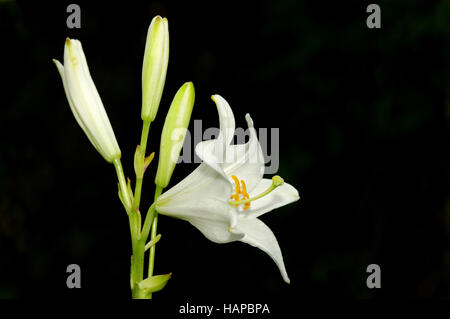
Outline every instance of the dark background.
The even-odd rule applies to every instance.
[[[81,7],[81,29],[66,28],[67,2],[53,3],[14,1],[0,1],[1,67],[0,160],[0,298],[129,298],[130,240],[127,216],[120,205],[113,166],[106,163],[90,144],[71,113],[52,58],[62,59],[65,37],[81,39],[92,74],[122,150],[122,160],[127,175],[133,177],[132,157],[140,136],[141,70],[147,27],[156,14],[169,18],[170,58],[165,89],[157,119],[151,128],[149,150],[158,151],[163,119],[173,96],[184,81],[194,81],[196,98],[192,120],[203,119],[203,128],[218,126],[217,113],[209,95],[218,93],[226,98],[234,110],[237,127],[245,127],[244,114],[251,113],[257,128],[280,127],[280,168],[278,174],[299,189],[301,200],[261,217],[277,236],[292,283],[285,285],[274,262],[261,251],[240,242],[223,245],[213,244],[188,223],[162,216],[158,227],[163,237],[157,248],[156,273],[174,273],[167,287],[155,295],[155,301],[194,302],[250,302],[269,303],[306,298],[445,298],[450,296],[450,200],[449,105],[450,9],[449,1],[376,1],[381,7],[382,29],[367,29],[366,1],[319,1],[307,0],[243,3],[144,2],[77,2]],[[366,287],[366,267],[373,262],[382,266],[382,288],[371,290]],[[81,265],[82,289],[66,288],[66,266],[72,263]],[[151,204],[155,163],[145,175],[142,206]],[[186,176],[198,164],[183,164],[176,167],[171,186]]]

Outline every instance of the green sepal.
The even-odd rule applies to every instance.
[[[139,288],[144,296],[149,296],[153,293],[162,290],[166,285],[172,274],[170,272],[169,274],[153,276],[145,279],[138,284]]]
[[[141,178],[142,180],[144,173],[144,158],[145,154],[143,154],[142,149],[139,144],[137,146],[134,157],[134,168],[136,175],[137,178]]]

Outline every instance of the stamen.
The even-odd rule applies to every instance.
[[[241,193],[239,179],[234,175],[232,175],[232,179],[234,180],[236,187],[236,194],[240,194]]]
[[[247,194],[245,181],[243,180],[241,180],[242,188],[242,193],[243,195],[248,197],[249,195]]]
[[[234,200],[236,202],[240,200],[241,199],[239,195],[242,195],[242,199],[249,199],[249,196],[246,190],[246,185],[244,180],[240,181],[239,180],[235,175],[232,175],[232,178],[235,183],[236,187],[236,194],[231,195],[230,199]],[[243,209],[245,210],[249,208],[250,207],[250,203],[246,203]],[[235,204],[235,207],[238,207],[238,204]],[[241,187],[241,183],[242,185],[242,190]]]
[[[243,199],[249,199],[249,195],[246,190],[246,185],[244,180],[241,181],[242,185],[242,191]],[[245,204],[243,209],[246,210],[250,207],[250,202],[249,202]]]
[[[246,187],[244,182],[243,187],[243,188],[245,192],[245,195],[241,193],[243,195],[244,199],[240,200],[230,201],[230,205],[234,205],[236,206],[241,204],[245,204],[244,209],[244,210],[248,208],[250,205],[251,201],[252,201],[256,200],[265,196],[271,192],[279,186],[283,185],[285,181],[281,177],[277,175],[278,176],[273,176],[272,179],[273,183],[272,184],[268,189],[252,198],[249,198],[249,196],[246,192]],[[231,196],[235,199],[236,197]]]

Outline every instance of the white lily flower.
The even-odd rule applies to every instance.
[[[211,98],[216,102],[220,120],[220,132],[217,139],[201,142],[195,147],[196,154],[204,161],[189,176],[160,196],[156,204],[156,210],[161,214],[185,220],[189,222],[198,229],[210,240],[217,243],[226,243],[234,241],[242,241],[260,249],[267,253],[277,265],[285,282],[290,282],[287,274],[278,242],[272,231],[258,217],[274,209],[298,200],[299,195],[296,189],[277,176],[272,179],[263,179],[264,163],[262,151],[250,115],[246,115],[250,136],[248,143],[240,145],[230,145],[234,135],[235,127],[234,115],[228,103],[220,95],[215,95]]]
[[[66,96],[72,111],[76,120],[85,133],[92,144],[101,155],[110,163],[121,157],[121,152],[102,102],[90,74],[86,59],[80,41],[67,38],[65,43],[64,54],[64,65],[54,59],[53,60],[61,76]]]

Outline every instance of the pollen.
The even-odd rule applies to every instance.
[[[73,57],[72,59],[72,63],[73,65],[77,65],[78,63],[78,61],[76,57]]]
[[[231,195],[230,199],[234,200],[232,201],[237,201],[249,199],[249,194],[247,193],[245,180],[240,180],[234,175],[232,175],[232,178],[235,183],[236,191],[235,189],[236,193],[232,195]],[[245,202],[243,209],[246,210],[249,208],[251,203],[247,202],[246,204]],[[238,207],[238,204],[235,204],[235,207]]]

